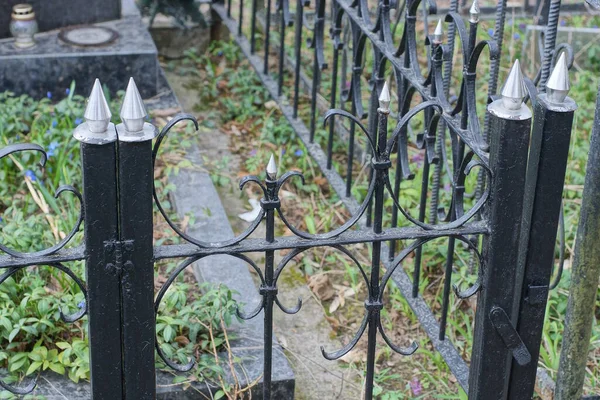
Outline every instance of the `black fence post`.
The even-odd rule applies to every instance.
[[[539,95],[534,107],[534,119],[528,165],[519,261],[519,267],[523,268],[524,276],[520,299],[516,298],[513,321],[517,321],[517,331],[531,355],[532,361],[526,365],[512,364],[509,392],[510,400],[531,399],[534,393],[538,359],[552,269],[555,253],[557,230],[568,155],[571,131],[576,103],[566,96],[569,90],[567,64],[563,52],[547,84],[547,93]]]
[[[506,399],[511,354],[522,362],[527,362],[528,355],[521,342],[510,320],[514,298],[519,239],[531,119],[531,110],[521,102],[525,96],[522,74],[517,60],[510,73],[502,93],[502,98],[491,103],[488,108],[490,124],[489,140],[490,146],[490,154],[489,165],[492,176],[489,204],[486,210],[490,232],[484,244],[485,263],[482,273],[482,289],[479,295],[475,320],[475,328],[469,379],[469,400],[483,400]]]
[[[96,80],[84,115],[86,122],[78,126],[74,133],[74,137],[81,142],[81,153],[83,176],[83,198],[85,210],[84,231],[85,236],[86,276],[88,295],[88,330],[90,350],[90,362],[92,399],[122,399],[122,389],[121,309],[120,296],[120,278],[117,270],[113,267],[107,267],[107,254],[105,243],[118,240],[117,187],[116,176],[116,141],[115,126],[110,123],[111,114],[103,94],[100,82]]]
[[[130,79],[120,114],[123,123],[116,126],[119,138],[118,157],[119,213],[120,215],[119,250],[122,255],[122,308],[124,397],[128,399],[154,399],[156,391],[155,362],[154,266],[153,257],[153,201],[152,196],[153,186],[152,141],[157,132],[155,127],[143,121],[147,115],[143,102],[134,81]]]

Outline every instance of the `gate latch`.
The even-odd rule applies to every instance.
[[[513,356],[519,365],[523,366],[529,364],[531,361],[531,355],[518,333],[513,326],[506,312],[501,307],[493,307],[490,313],[490,317],[492,324],[502,339],[507,348],[512,352]]]
[[[130,259],[130,255],[134,248],[134,240],[126,240],[124,241],[105,241],[104,244],[105,268],[111,275],[120,276],[124,268],[128,268],[134,266]]]

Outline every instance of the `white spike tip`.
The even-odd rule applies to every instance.
[[[562,52],[546,84],[547,94],[548,100],[554,103],[564,103],[570,89],[568,67],[566,59],[565,52]]]
[[[520,110],[524,98],[526,94],[522,72],[520,66],[519,60],[517,58],[509,74],[501,94],[504,107],[509,110]]]
[[[442,43],[443,37],[443,30],[442,19],[439,19],[436,27],[434,31],[434,41],[437,43]]]
[[[84,115],[89,131],[93,133],[102,133],[106,132],[112,116],[108,104],[104,95],[100,81],[96,79],[89,97],[87,106]]]
[[[379,106],[382,111],[388,112],[391,101],[389,89],[387,81],[386,81],[382,89],[378,101],[379,99]]]
[[[277,165],[273,154],[271,154],[271,156],[267,165],[266,170],[267,176],[269,180],[275,180],[277,177]]]
[[[128,132],[139,132],[143,130],[144,120],[148,114],[138,89],[133,78],[130,78],[123,102],[121,109],[120,116]]]
[[[469,10],[470,17],[469,21],[472,23],[478,23],[479,21],[480,8],[478,2],[478,0],[473,0],[473,2]]]

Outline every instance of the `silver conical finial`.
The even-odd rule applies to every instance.
[[[266,168],[267,178],[270,180],[275,180],[277,177],[277,167],[274,156],[272,153]]]
[[[436,27],[434,33],[434,37],[433,39],[436,44],[442,43],[443,37],[443,32],[442,19],[439,19]]]
[[[87,106],[84,114],[84,118],[87,123],[87,126],[90,132],[95,133],[102,133],[106,132],[112,116],[101,86],[99,79],[96,79],[89,97]]]
[[[385,112],[389,112],[389,107],[391,102],[389,89],[387,81],[386,81],[382,89],[378,101],[379,99],[379,106],[381,111]]]
[[[479,21],[480,8],[478,2],[478,0],[473,0],[473,2],[469,10],[470,16],[469,22],[473,23],[478,23]]]
[[[564,51],[560,56],[546,84],[547,92],[547,97],[550,102],[557,103],[563,103],[570,89],[568,67]]]
[[[509,110],[520,110],[524,98],[526,94],[524,84],[523,77],[520,66],[519,60],[517,58],[511,70],[504,86],[501,94],[504,107]]]
[[[144,120],[148,114],[145,108],[143,101],[133,78],[130,78],[121,109],[120,116],[127,130],[132,133],[142,131],[144,127]]]

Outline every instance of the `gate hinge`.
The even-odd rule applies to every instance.
[[[519,365],[523,366],[529,364],[531,361],[531,355],[515,328],[513,326],[506,312],[501,307],[493,307],[490,313],[490,317],[492,324],[502,339],[507,348],[512,352],[513,356]]]
[[[111,275],[121,275],[123,269],[133,266],[133,264],[130,259],[130,255],[134,248],[134,240],[114,241],[105,241],[104,244],[105,268]]]

